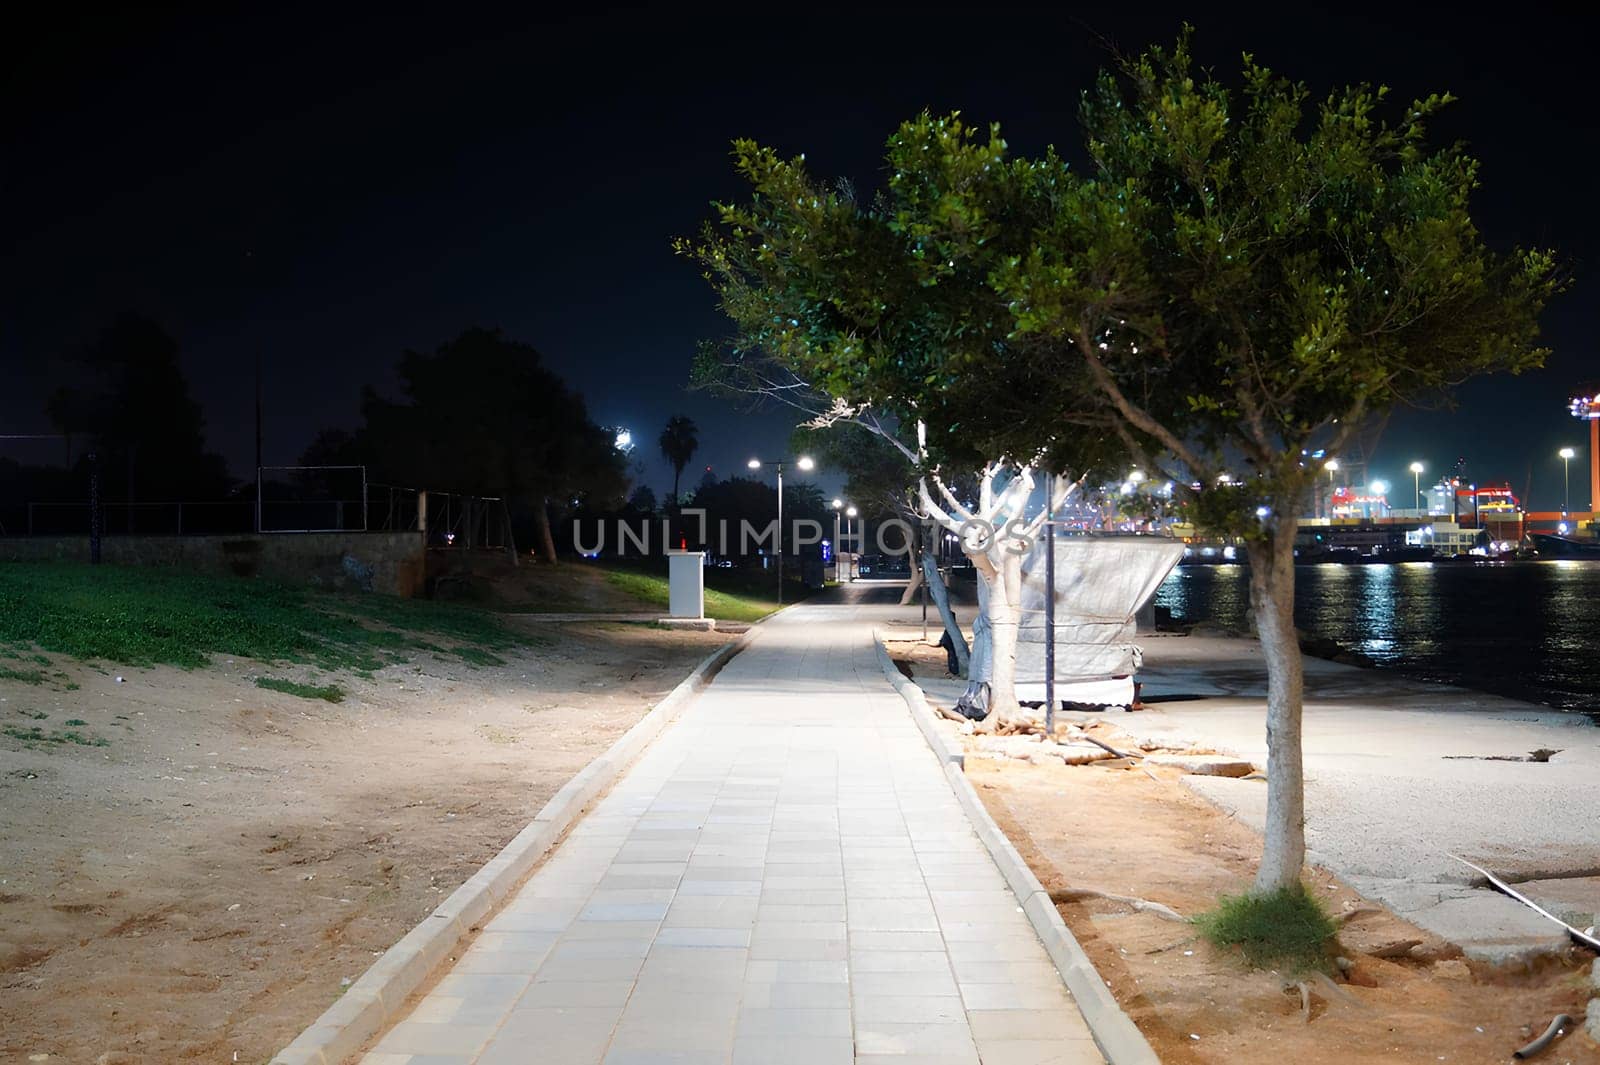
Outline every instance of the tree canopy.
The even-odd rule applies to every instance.
[[[600,508],[620,503],[627,485],[624,456],[615,448],[612,433],[592,422],[582,397],[545,365],[537,349],[509,339],[497,330],[471,328],[431,353],[405,352],[397,368],[403,398],[391,401],[369,386],[362,400],[364,423],[348,444],[349,454],[368,464],[373,477],[406,486],[498,497],[535,518],[541,549],[553,561],[555,547],[549,531],[549,510],[587,501]],[[319,444],[341,451],[347,444],[331,436]]]
[[[46,405],[50,417],[63,432],[90,436],[106,476],[101,489],[113,498],[162,502],[219,498],[230,483],[223,458],[206,448],[204,419],[199,404],[192,398],[179,361],[179,344],[156,321],[130,311],[115,318],[92,343],[71,357],[70,365],[77,380],[56,390]]]

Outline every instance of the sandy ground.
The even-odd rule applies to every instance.
[[[257,675],[294,676],[293,670],[218,659],[210,670],[101,670],[61,659],[53,663],[82,688],[0,681],[0,724],[73,729],[106,745],[31,745],[0,737],[0,1062],[135,1063],[265,1061],[332,1002],[370,963],[519,831],[553,792],[637,719],[728,635],[599,624],[576,631],[541,631],[545,643],[512,656],[507,666],[477,668],[428,656],[363,679],[340,678],[350,697],[336,705],[256,689]]]
[[[1340,935],[1341,954],[1355,964],[1336,991],[1313,992],[1311,1021],[1302,1021],[1299,991],[1277,973],[1250,972],[1241,963],[1197,940],[1187,927],[1110,902],[1086,899],[1057,907],[1119,1000],[1166,1063],[1188,1063],[1503,1062],[1562,1011],[1577,1019],[1572,1031],[1539,1059],[1552,1062],[1600,1062],[1600,1049],[1582,1031],[1591,954],[1567,949],[1529,963],[1495,967],[1466,960],[1452,943],[1381,908],[1351,920]],[[1247,891],[1261,852],[1261,838],[1248,825],[1194,793],[1172,770],[1150,770],[1121,759],[1072,768],[988,757],[967,737],[967,773],[987,807],[1047,889],[1084,888],[1159,901],[1188,916],[1209,909],[1220,896]],[[888,648],[927,690],[948,695],[959,687],[943,678],[942,651],[895,640]],[[1332,912],[1372,903],[1347,882],[1315,868],[1311,884]],[[1122,727],[1144,715],[1115,715],[1090,727],[1091,734],[1119,749],[1132,749],[1135,738]]]
[[[1452,858],[1453,853],[1518,883],[1528,894],[1581,930],[1600,916],[1600,825],[1595,816],[1595,783],[1600,772],[1600,731],[1585,717],[1493,695],[1307,657],[1304,744],[1308,856],[1402,916],[1460,945],[1473,958],[1498,961],[1565,947],[1562,930],[1530,910],[1483,886],[1479,876]],[[1141,741],[1223,752],[1265,766],[1265,669],[1256,640],[1149,634],[1141,677],[1147,710],[1107,716]],[[1264,826],[1266,789],[1262,781],[1193,776],[1184,784],[1258,832]],[[954,700],[961,683],[944,678],[939,653],[928,651],[923,679],[931,697]]]
[[[1511,971],[1478,966],[1462,959],[1441,940],[1385,912],[1352,919],[1340,935],[1341,953],[1355,963],[1348,981],[1314,995],[1310,1022],[1302,1021],[1299,993],[1279,974],[1253,971],[1197,939],[1182,925],[1099,900],[1061,904],[1058,910],[1164,1063],[1341,1063],[1503,1062],[1562,1011],[1583,1022],[1587,958]],[[987,806],[1048,890],[1074,886],[1153,899],[1188,915],[1205,910],[1221,895],[1247,890],[1260,850],[1259,836],[1175,783],[1112,763],[1068,768],[970,759],[967,772]],[[1600,1062],[1600,1048],[1575,1029],[1541,1057],[1548,1062]],[[1320,871],[1312,884],[1335,912],[1361,900],[1355,890]],[[1412,940],[1416,945],[1399,958],[1377,957]]]

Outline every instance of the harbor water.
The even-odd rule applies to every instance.
[[[1304,565],[1296,568],[1296,620],[1301,631],[1333,640],[1372,659],[1381,668],[1393,668],[1418,677],[1537,702],[1565,710],[1600,713],[1600,562],[1559,560],[1492,564],[1404,563],[1388,565]],[[1180,566],[1159,589],[1155,601],[1182,623],[1210,621],[1234,629],[1247,629],[1249,567],[1233,565]]]

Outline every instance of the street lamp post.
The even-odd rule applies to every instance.
[[[776,461],[777,503],[776,566],[778,586],[777,601],[780,608],[783,604],[783,501],[782,497],[783,473],[785,463],[792,460]],[[808,456],[802,456],[792,461],[801,471],[812,471],[815,467],[815,462]],[[748,469],[759,470],[764,464],[760,458],[751,458],[747,463]]]
[[[854,520],[858,514],[857,508],[852,505],[846,508],[845,513],[847,521],[847,529],[854,545],[859,548],[858,534],[854,530]],[[859,550],[852,550],[851,555],[850,577],[851,581],[855,580],[859,574],[858,558]]]
[[[1564,493],[1563,518],[1570,514],[1570,461],[1575,455],[1575,450],[1570,447],[1562,447],[1558,453],[1564,464]]]
[[[834,504],[834,579],[835,585],[843,575],[840,571],[840,556],[838,556],[838,548],[840,548],[840,539],[838,539],[838,514],[845,506],[843,499],[835,499]]]
[[[1414,475],[1414,502],[1421,510],[1420,479],[1420,473],[1424,471],[1425,467],[1420,461],[1415,461],[1409,465],[1410,470]]]
[[[1340,467],[1338,459],[1331,457],[1325,462],[1325,469],[1329,476],[1330,487],[1327,516],[1331,523],[1334,516],[1334,476]]]

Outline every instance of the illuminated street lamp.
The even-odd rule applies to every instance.
[[[1570,461],[1576,454],[1574,449],[1570,447],[1562,447],[1558,453],[1564,464],[1564,503],[1562,512],[1564,517],[1570,512]]]
[[[1329,476],[1330,490],[1327,516],[1330,522],[1334,519],[1334,475],[1341,468],[1337,457],[1330,457],[1324,462],[1324,467]]]
[[[1420,505],[1421,498],[1420,491],[1420,475],[1425,469],[1424,464],[1419,461],[1415,461],[1410,464],[1409,470],[1414,473],[1414,500]]]
[[[1373,505],[1377,498],[1386,494],[1390,486],[1385,480],[1372,480],[1368,486],[1368,516],[1373,517]]]
[[[776,547],[778,591],[777,596],[777,603],[781,607],[783,603],[783,519],[782,515],[783,507],[782,490],[784,465],[791,461],[800,470],[809,472],[816,467],[812,457],[802,456],[794,460],[782,460],[775,463],[777,484],[777,526]],[[759,470],[764,466],[763,459],[751,458],[747,463],[748,469]]]
[[[847,528],[853,529],[854,520],[858,514],[858,510],[853,504],[846,508],[845,513],[848,523]],[[855,579],[859,574],[859,551],[852,551],[851,580]],[[852,531],[851,535],[852,543],[859,547],[859,540],[860,534]]]

